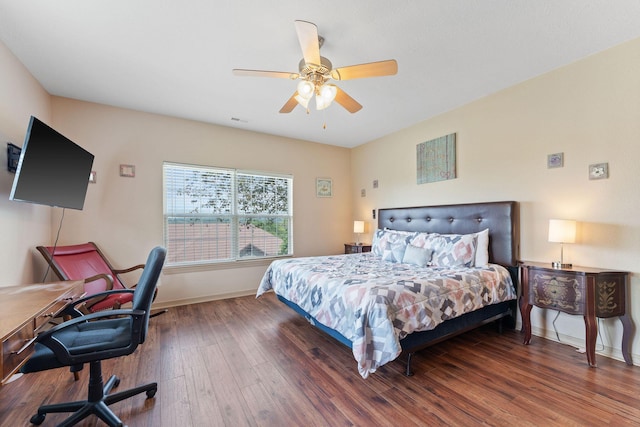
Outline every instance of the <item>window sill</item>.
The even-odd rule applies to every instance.
[[[204,271],[212,271],[239,268],[243,268],[261,266],[266,266],[270,265],[272,261],[285,258],[290,258],[293,256],[284,256],[282,257],[266,258],[234,261],[191,264],[173,265],[165,266],[163,269],[163,273],[168,274],[177,274]]]

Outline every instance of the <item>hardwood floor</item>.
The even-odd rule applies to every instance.
[[[147,400],[141,395],[111,406],[129,427],[142,426],[411,426],[464,425],[571,426],[640,425],[640,368],[600,356],[597,368],[589,368],[584,355],[567,346],[535,337],[530,346],[521,345],[522,333],[509,330],[499,336],[490,325],[427,349],[414,356],[414,377],[403,376],[404,363],[396,361],[386,365],[365,380],[360,377],[349,349],[318,331],[269,293],[259,299],[245,297],[173,308],[167,313],[151,320],[148,339],[133,356],[103,362],[105,380],[114,371],[121,379],[120,390],[145,382],[157,381],[159,386],[156,398]],[[87,366],[76,383],[66,368],[26,375],[0,388],[0,426],[26,426],[40,404],[86,398]],[[65,418],[63,414],[49,414],[42,426],[54,426]],[[104,424],[90,416],[81,426],[98,426]]]

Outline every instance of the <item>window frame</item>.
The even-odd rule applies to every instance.
[[[163,228],[163,241],[166,248],[174,246],[168,232],[170,218],[182,218],[186,221],[199,221],[203,219],[227,218],[230,229],[226,245],[230,251],[230,257],[208,258],[203,257],[193,260],[170,260],[169,256],[165,266],[170,269],[188,269],[229,268],[252,264],[266,264],[277,258],[293,257],[293,175],[288,174],[202,165],[188,164],[164,161],[162,166]],[[172,198],[173,204],[170,208],[169,182],[168,173],[180,174],[180,170],[192,170],[197,173],[204,173],[211,172],[222,175],[229,174],[231,183],[227,200],[221,203],[230,203],[230,212],[210,212],[200,213],[186,212],[188,207],[184,206],[184,212],[177,213],[175,205],[177,200]],[[239,175],[258,177],[257,181],[266,180],[285,180],[286,190],[286,207],[279,206],[284,212],[271,213],[257,212],[246,212],[239,208]],[[268,220],[274,219],[278,222],[284,221],[286,236],[270,234],[278,238],[286,238],[287,253],[243,256],[241,253],[244,248],[239,247],[241,241],[247,241],[239,238],[241,225],[253,218],[264,218]],[[252,248],[255,242],[252,236],[249,240]],[[211,196],[205,196],[197,202],[201,202]],[[201,249],[198,254],[207,251]]]

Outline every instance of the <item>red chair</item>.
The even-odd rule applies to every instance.
[[[144,268],[144,263],[125,269],[114,269],[93,241],[85,244],[55,247],[55,255],[53,247],[38,246],[37,248],[47,261],[56,275],[62,280],[85,280],[85,287],[86,297],[107,290],[128,289],[117,275]],[[133,293],[127,292],[123,293],[97,297],[84,303],[80,310],[88,312],[95,312],[110,309],[119,309],[122,305],[132,301]]]

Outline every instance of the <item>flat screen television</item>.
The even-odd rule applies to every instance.
[[[38,119],[31,116],[18,164],[10,196],[10,200],[22,201],[52,206],[82,210],[85,199],[94,156]]]

